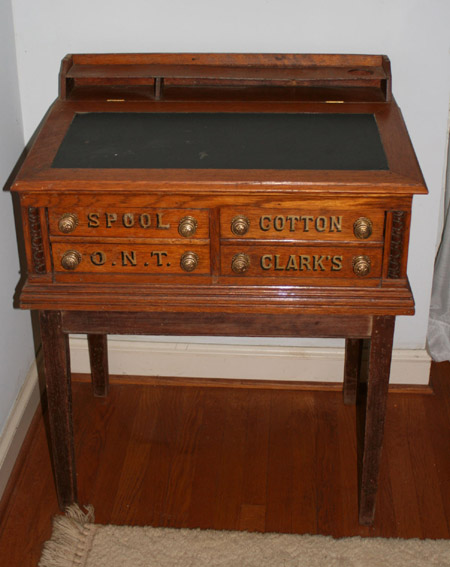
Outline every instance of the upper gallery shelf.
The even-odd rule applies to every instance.
[[[389,60],[386,56],[360,55],[317,55],[267,54],[261,55],[243,54],[176,54],[119,54],[107,55],[69,55],[63,60],[60,77],[60,97],[69,100],[101,100],[115,92],[115,96],[130,100],[174,100],[197,99],[230,100],[241,98],[244,88],[248,97],[255,100],[321,100],[326,102],[353,101],[389,101],[391,97],[391,77]]]

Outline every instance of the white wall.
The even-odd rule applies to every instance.
[[[130,0],[125,3],[121,0],[13,0],[19,75],[25,137],[29,138],[48,106],[57,94],[57,75],[61,57],[70,52],[124,52],[181,51],[386,53],[392,60],[394,94],[402,109],[430,191],[430,196],[416,198],[413,216],[409,274],[416,300],[417,312],[414,318],[399,318],[396,332],[396,347],[423,349],[425,343],[434,257],[437,237],[438,215],[444,168],[446,134],[450,87],[450,0],[314,0],[230,0],[219,2],[212,0]]]
[[[12,207],[10,194],[2,191],[0,195],[0,371],[0,434],[3,429],[7,418],[30,367],[34,354],[29,313],[14,310],[12,304],[14,291],[19,279],[19,266]],[[10,0],[0,0],[0,67],[1,71],[0,86],[0,187],[3,187],[9,176],[24,147],[18,85],[12,14]]]

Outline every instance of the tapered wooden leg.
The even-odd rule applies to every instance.
[[[88,334],[88,341],[90,362],[91,370],[92,384],[94,396],[106,397],[108,393],[109,381],[108,358],[107,349],[107,334]]]
[[[57,496],[59,505],[62,510],[77,500],[76,474],[74,444],[73,437],[71,382],[68,336],[62,330],[61,312],[57,311],[40,311],[40,322],[44,368],[48,405],[48,415],[50,443]]]
[[[363,453],[360,486],[359,521],[361,525],[370,525],[374,522],[375,506],[382,447],[391,360],[394,329],[395,323],[395,316],[375,316],[373,320],[372,333],[370,343],[368,376]]]
[[[362,339],[346,339],[345,348],[344,382],[343,389],[343,395],[344,403],[348,405],[355,405],[356,401],[358,383],[361,367],[361,363],[364,340]]]

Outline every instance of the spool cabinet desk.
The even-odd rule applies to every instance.
[[[11,189],[20,195],[28,273],[20,294],[20,307],[39,311],[56,490],[61,508],[77,500],[72,424],[68,333],[87,333],[95,395],[106,395],[108,382],[106,334],[129,334],[312,337],[345,337],[344,403],[355,403],[363,342],[369,342],[364,443],[360,481],[359,519],[362,524],[373,523],[383,433],[395,316],[414,314],[414,304],[406,273],[412,196],[427,191],[400,112],[392,96],[389,60],[384,56],[340,55],[171,54],[97,55],[69,55],[62,60],[59,95],[45,119]]]

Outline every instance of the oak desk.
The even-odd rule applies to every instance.
[[[118,55],[69,55],[62,61],[59,97],[51,108],[11,190],[20,194],[28,267],[27,278],[20,295],[21,308],[39,310],[49,407],[50,432],[57,492],[61,508],[77,499],[72,426],[68,333],[88,333],[94,393],[106,396],[108,380],[106,335],[111,333],[184,335],[346,337],[344,402],[355,403],[363,342],[370,341],[363,462],[360,483],[360,523],[373,523],[395,317],[414,313],[414,305],[406,274],[412,196],[427,191],[400,112],[391,94],[390,62],[385,56],[335,55],[126,54]]]

